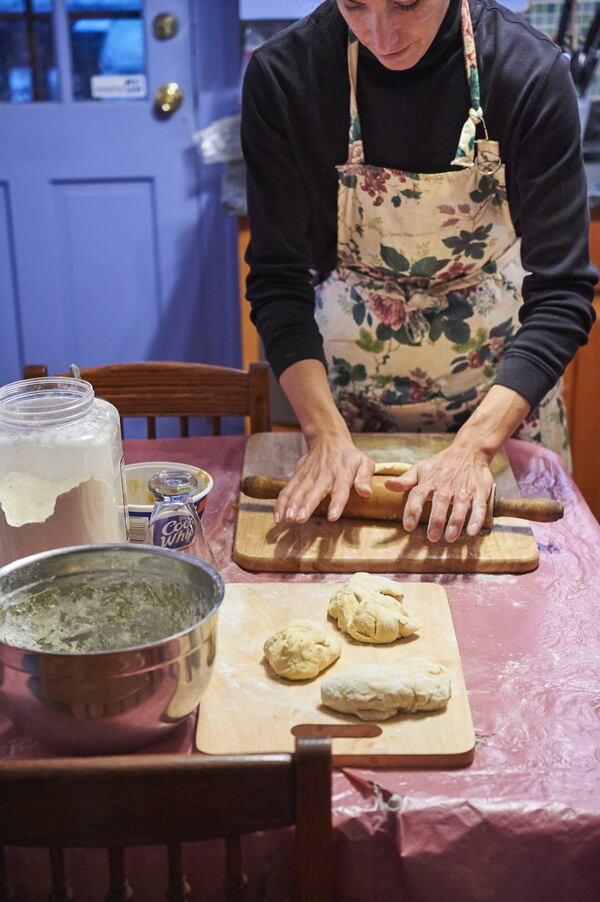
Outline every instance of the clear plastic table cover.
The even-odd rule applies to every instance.
[[[402,580],[433,580],[443,584],[448,594],[477,736],[475,760],[468,768],[368,770],[345,768],[334,773],[333,811],[335,828],[337,897],[345,902],[417,902],[481,900],[600,902],[600,526],[555,454],[526,443],[509,440],[507,450],[522,496],[553,497],[565,504],[565,519],[555,524],[532,524],[540,550],[540,567],[525,575],[401,575]],[[340,574],[253,574],[242,570],[230,560],[245,439],[241,437],[126,441],[126,461],[169,460],[198,464],[210,472],[216,484],[208,499],[204,524],[225,582],[276,581],[342,581]],[[288,875],[289,836],[284,832],[250,838],[247,866],[251,879],[248,898],[282,902],[293,897]],[[0,716],[0,756],[35,757],[53,754]],[[148,866],[149,855],[138,849],[130,862],[144,861],[135,895],[150,902],[161,897],[163,882]],[[192,717],[151,751],[191,752],[194,725]],[[190,878],[201,876],[209,899],[220,899],[218,884],[211,893],[204,854],[187,849],[186,865]],[[35,868],[18,867],[22,853],[13,853],[18,872],[30,889],[38,878]],[[82,874],[91,872],[78,857]]]

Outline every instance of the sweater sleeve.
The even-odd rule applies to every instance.
[[[266,72],[255,54],[249,62],[244,81],[242,109],[242,144],[247,167],[247,196],[251,238],[246,257],[250,270],[247,282],[247,297],[251,304],[251,316],[262,340],[266,356],[277,378],[292,364],[303,359],[318,359],[326,366],[322,339],[314,317],[315,296],[311,281],[308,242],[310,214],[306,191],[291,142],[286,133],[285,99],[275,79]]]
[[[517,137],[516,171],[511,175],[520,199],[521,252],[523,267],[528,273],[523,284],[523,301],[519,314],[521,326],[505,353],[496,382],[515,390],[535,407],[558,380],[579,346],[585,344],[595,317],[592,301],[598,274],[589,261],[589,216],[586,179],[580,144],[580,127],[576,98],[566,58],[558,54],[540,89],[530,99],[521,121],[524,125]]]

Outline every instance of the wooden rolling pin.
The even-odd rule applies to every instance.
[[[401,521],[408,493],[398,493],[385,488],[384,484],[390,477],[375,475],[372,480],[373,494],[367,498],[361,497],[353,489],[342,515],[346,518]],[[554,500],[521,498],[505,498],[496,496],[494,486],[488,500],[488,507],[483,527],[491,530],[494,517],[508,516],[539,522],[552,522],[562,518],[564,511],[562,504]],[[286,480],[257,475],[247,477],[242,481],[241,490],[247,496],[260,499],[275,499],[286,484]],[[330,500],[329,495],[317,506],[315,514],[326,516]],[[427,523],[430,515],[431,505],[428,501],[424,507],[420,522]]]

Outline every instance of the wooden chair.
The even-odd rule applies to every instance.
[[[0,900],[19,898],[11,894],[4,850],[5,846],[48,847],[51,882],[50,900],[58,902],[74,899],[68,886],[64,850],[71,848],[107,848],[108,856],[107,901],[114,902],[133,898],[125,867],[125,847],[166,844],[168,864],[165,897],[172,902],[203,898],[198,886],[192,894],[183,871],[181,843],[225,837],[226,847],[226,875],[223,898],[231,902],[243,900],[244,888],[240,835],[295,824],[295,897],[298,902],[332,902],[331,865],[332,838],[331,817],[331,750],[329,738],[297,738],[295,753],[246,756],[151,755],[18,761],[0,761]]]
[[[213,436],[221,433],[221,416],[249,416],[250,432],[270,431],[268,364],[252,363],[249,371],[197,363],[147,362],[109,365],[81,370],[81,377],[92,384],[96,395],[112,403],[117,409],[121,417],[146,417],[148,438],[156,438],[156,417],[180,417],[180,436],[187,437],[189,433],[188,417],[211,417]],[[37,378],[49,375],[46,365],[26,365],[24,369],[24,378]]]

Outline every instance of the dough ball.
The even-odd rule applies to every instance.
[[[403,596],[395,582],[385,577],[361,572],[353,575],[329,600],[328,615],[337,621],[338,628],[358,641],[375,644],[390,643],[401,637],[407,637],[418,631],[419,625],[409,613],[403,602]]]
[[[419,711],[430,711],[444,708],[451,694],[451,685],[448,671],[441,665],[422,658],[408,658],[395,665],[370,665],[327,678],[321,685],[321,699],[323,704],[339,712],[355,714],[362,720],[371,721],[386,720],[400,712],[411,713]]]
[[[287,627],[279,631],[265,641],[263,649],[265,657],[277,675],[292,680],[304,680],[314,678],[341,655],[341,644],[337,638],[328,634],[321,625],[310,620],[301,619],[290,622]]]

